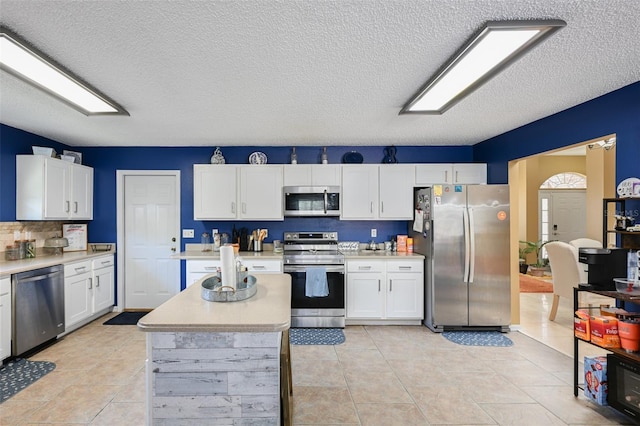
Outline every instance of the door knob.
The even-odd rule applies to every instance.
[[[170,240],[173,242],[177,241],[176,240],[176,238],[174,237]]]
[[[175,252],[176,250],[175,246],[174,248],[173,246],[171,249],[172,252]]]

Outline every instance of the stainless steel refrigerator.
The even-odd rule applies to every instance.
[[[414,252],[425,255],[425,325],[434,331],[439,332],[449,329],[462,329],[467,328],[508,330],[511,314],[509,241],[510,227],[509,194],[508,185],[435,185],[414,190],[414,221],[409,223],[409,234],[414,240]]]

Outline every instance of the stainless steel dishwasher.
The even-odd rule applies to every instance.
[[[64,292],[64,274],[62,264],[49,267],[33,270],[12,275],[13,308],[12,313],[13,324],[12,331],[12,356],[18,356],[56,337],[65,331]]]

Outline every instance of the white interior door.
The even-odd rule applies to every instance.
[[[180,243],[179,236],[180,176],[179,171],[162,172],[144,171],[127,173],[119,171],[118,183],[122,186],[118,191],[118,199],[124,202],[118,208],[118,247],[122,248],[119,258],[120,263],[119,274],[118,305],[128,309],[153,309],[180,292],[180,269],[179,260],[169,258],[179,250]]]
[[[541,211],[539,216],[541,219],[541,231],[546,227],[548,230],[548,239],[568,242],[578,238],[582,238],[586,236],[586,190],[546,190],[540,192],[540,201]],[[548,214],[545,215],[544,208],[544,204],[548,204]],[[545,216],[548,217],[548,223],[545,224]],[[547,199],[547,203],[542,202]]]

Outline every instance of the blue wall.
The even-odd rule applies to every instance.
[[[474,161],[488,163],[488,183],[508,183],[508,161],[582,142],[615,133],[616,137],[616,186],[623,180],[630,177],[640,177],[640,81],[581,104],[487,140],[474,146]],[[636,219],[637,224],[640,220],[640,201],[635,200],[627,202],[626,208]]]
[[[209,164],[214,147],[181,147],[169,148],[114,147],[110,148],[77,148],[83,155],[83,164],[94,167],[94,220],[88,223],[89,242],[110,242],[116,240],[116,170],[181,170],[181,228],[194,228],[196,238],[182,240],[182,250],[185,243],[200,243],[200,233],[216,228],[223,232],[231,232],[232,227],[269,228],[267,242],[282,238],[285,231],[298,230],[337,230],[341,240],[370,241],[370,228],[377,228],[378,234],[377,242],[388,239],[393,235],[406,233],[408,224],[404,221],[341,221],[335,218],[288,218],[281,222],[211,221],[193,221],[193,164]],[[74,149],[11,127],[0,125],[2,140],[0,151],[2,174],[0,221],[15,221],[15,154],[31,154],[31,145],[37,144],[55,147],[59,153],[64,149]],[[469,146],[451,147],[401,147],[397,151],[397,160],[402,163],[472,162],[473,148]],[[291,149],[287,147],[255,147],[220,147],[227,164],[247,164],[249,155],[259,149],[267,155],[269,164],[288,163]],[[334,147],[327,147],[329,163],[340,163],[343,155],[355,149],[363,155],[365,163],[381,163],[384,156],[383,147]],[[322,147],[297,147],[299,164],[318,163]]]

